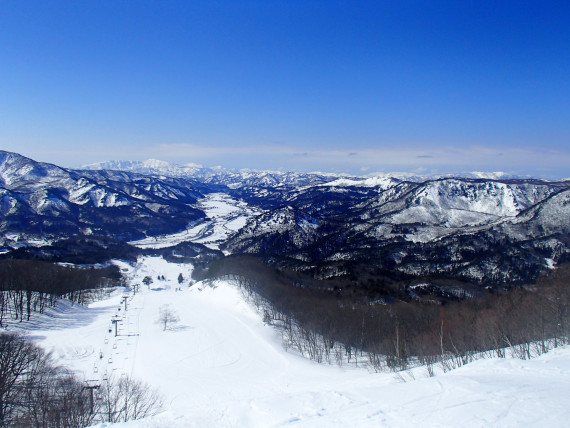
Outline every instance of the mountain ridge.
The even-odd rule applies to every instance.
[[[396,179],[403,181],[423,182],[429,180],[452,178],[467,178],[499,181],[512,179],[517,180],[528,180],[553,181],[537,177],[523,177],[500,171],[491,172],[477,171],[458,173],[436,174],[420,174],[405,172],[383,173],[374,173],[362,175],[316,171],[308,172],[300,172],[277,170],[260,170],[244,168],[240,169],[230,169],[219,166],[215,167],[206,167],[194,163],[178,164],[156,159],[148,159],[143,161],[115,160],[106,161],[83,165],[80,169],[95,170],[118,170],[134,172],[145,174],[168,175],[177,177],[194,176],[199,176],[203,177],[228,175],[239,176],[243,179],[257,175],[274,175],[284,177],[288,175],[311,175],[331,178],[333,182],[338,180],[337,185],[342,185],[375,186],[376,182],[388,179]],[[565,181],[569,179],[557,181]]]
[[[69,169],[35,161],[13,153],[0,152],[0,239],[5,252],[24,246],[47,244],[78,235],[98,235],[136,244],[140,239],[145,242],[144,248],[168,248],[170,236],[176,235],[176,244],[208,242],[211,250],[223,250],[225,254],[252,254],[276,266],[320,278],[335,276],[358,282],[382,272],[397,272],[413,277],[422,276],[449,277],[489,285],[525,283],[568,258],[570,251],[570,182],[507,178],[441,177],[420,181],[389,176],[361,177],[303,173],[210,169],[192,165],[168,175],[170,164],[161,161],[116,163],[112,165],[132,170],[104,169]],[[235,210],[235,215],[223,215],[224,210]],[[154,173],[144,174],[142,168],[148,168]]]

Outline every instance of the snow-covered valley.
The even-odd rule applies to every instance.
[[[149,237],[141,240],[130,242],[133,245],[140,248],[164,248],[172,246],[185,242],[190,242],[202,244],[212,249],[218,249],[219,245],[225,241],[229,236],[242,228],[245,224],[248,218],[260,213],[260,210],[250,207],[244,202],[235,200],[229,195],[221,193],[209,194],[197,203],[197,207],[205,213],[207,217],[203,220],[199,220],[190,224],[188,228],[180,232],[173,234]]]
[[[42,315],[35,315],[31,321],[11,325],[10,329],[23,330],[40,345],[52,351],[58,363],[69,366],[85,379],[96,382],[108,376],[132,375],[159,389],[164,398],[164,412],[151,418],[119,424],[131,427],[263,427],[291,426],[322,427],[492,426],[566,426],[569,415],[568,400],[570,393],[570,348],[557,349],[530,361],[507,359],[480,360],[453,371],[430,377],[422,367],[401,374],[372,372],[365,367],[324,365],[315,363],[283,349],[278,331],[262,323],[262,318],[243,298],[237,286],[229,282],[217,281],[212,286],[201,282],[190,285],[191,265],[168,263],[160,257],[142,257],[135,266],[118,261],[131,286],[138,285],[138,293],[118,290],[105,299],[86,307],[62,304]],[[157,321],[160,310],[166,304],[180,319],[165,330]],[[145,276],[154,280],[147,286],[142,283]],[[118,320],[117,337],[111,319]],[[126,307],[120,302],[128,295]]]

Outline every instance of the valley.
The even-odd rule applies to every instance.
[[[141,163],[115,162],[78,170],[70,170],[32,160],[13,153],[0,152],[0,250],[6,254],[21,248],[28,252],[52,252],[49,247],[79,236],[119,241],[141,252],[192,244],[196,252],[221,250],[225,255],[245,254],[252,255],[277,268],[301,272],[314,278],[349,280],[367,275],[377,282],[383,277],[373,272],[393,272],[393,279],[405,278],[406,284],[451,279],[471,285],[501,289],[530,284],[553,267],[570,260],[570,181],[551,182],[533,179],[451,177],[419,178],[380,176],[370,178],[317,174],[207,169],[194,166],[185,168],[156,161]],[[107,165],[124,170],[97,169]]]
[[[229,236],[235,233],[245,225],[248,219],[257,215],[261,211],[253,209],[243,202],[233,199],[230,195],[222,193],[207,194],[203,199],[198,200],[196,207],[205,212],[206,218],[193,223],[184,231],[168,235],[151,237],[136,241],[131,241],[130,244],[139,248],[167,248],[185,242],[198,243],[215,250],[219,249],[220,244],[226,241]]]

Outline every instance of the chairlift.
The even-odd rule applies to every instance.
[[[112,361],[113,363],[111,356],[108,360],[108,364],[112,364]]]

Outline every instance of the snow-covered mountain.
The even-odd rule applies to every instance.
[[[171,164],[165,161],[154,159],[149,159],[145,161],[109,161],[90,164],[83,166],[82,169],[89,170],[111,170],[132,172],[149,175],[164,175],[172,177],[182,177],[193,176],[199,173],[204,173],[209,170],[200,165],[194,164],[179,165]]]
[[[277,215],[285,204],[299,210],[314,226],[302,244],[301,223],[290,219],[287,233],[298,232],[286,236],[289,243],[295,242],[294,247],[283,244],[283,225],[276,229],[276,233],[266,233],[266,217],[256,216],[239,232],[228,240],[224,248],[230,252],[264,253],[271,249],[271,255],[284,257],[309,263],[312,274],[326,278],[329,272],[346,272],[348,268],[355,275],[381,270],[395,270],[412,275],[445,275],[464,278],[482,283],[504,283],[529,280],[549,265],[566,259],[569,251],[570,207],[566,200],[570,188],[568,182],[555,183],[533,180],[514,180],[502,181],[450,178],[419,183],[395,180],[375,186],[337,185],[314,186],[281,195],[281,199],[248,195],[252,203],[264,199],[266,209]],[[253,239],[252,235],[255,230],[264,230]]]
[[[21,245],[39,244],[82,234],[102,235],[129,242],[141,248],[166,248],[186,242],[204,244],[213,250],[221,249],[227,254],[253,254],[269,262],[279,260],[279,266],[318,278],[342,276],[358,283],[364,279],[381,280],[392,271],[405,276],[451,277],[489,285],[531,281],[544,271],[568,259],[570,252],[570,183],[536,180],[447,177],[426,180],[410,179],[402,176],[352,177],[324,174],[213,169],[194,165],[178,166],[155,160],[140,162],[114,162],[92,165],[88,169],[72,170],[37,162],[14,153],[0,152],[0,235],[6,251]]]
[[[301,186],[312,185],[324,183],[337,179],[338,174],[312,173],[298,173],[278,171],[261,171],[246,169],[227,169],[220,167],[210,168],[195,164],[178,165],[155,159],[151,159],[144,161],[110,161],[86,165],[82,168],[88,170],[112,170],[132,172],[147,175],[197,179],[204,183],[219,184],[234,188],[253,186],[260,187]]]
[[[188,180],[167,178],[159,179],[149,176],[140,176],[118,171],[74,171],[35,161],[13,153],[0,152],[0,232],[3,245],[10,246],[25,245],[31,241],[48,242],[78,234],[110,236],[121,239],[141,238],[149,234],[173,232],[204,216],[202,212],[191,207],[202,195],[198,185]]]

